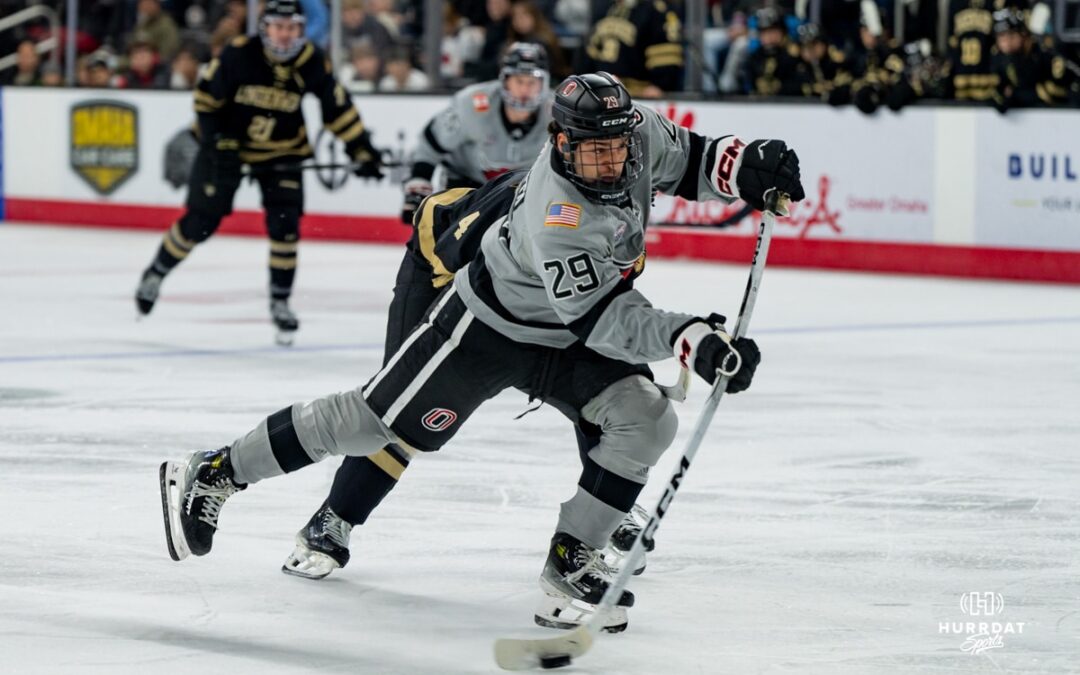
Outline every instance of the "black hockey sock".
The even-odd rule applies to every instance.
[[[580,457],[583,467],[588,461],[588,453],[599,444],[601,436],[601,428],[582,419],[575,428],[576,438]]]
[[[294,241],[290,242],[271,240],[270,245],[269,267],[270,279],[270,289],[271,297],[276,300],[288,299],[291,294],[296,272],[298,243]]]
[[[371,513],[395,486],[409,463],[406,454],[394,445],[390,445],[368,457],[347,457],[336,473],[329,497],[329,504],[335,513],[344,520],[354,525],[363,524]]]
[[[628,513],[635,503],[644,485],[627,479],[603,468],[586,455],[582,474],[578,484],[581,488],[600,501],[623,513]]]
[[[186,258],[194,247],[196,243],[182,234],[180,221],[176,221],[164,236],[151,267],[153,271],[163,276],[167,275],[179,262]]]
[[[315,463],[301,445],[292,421],[291,406],[283,409],[269,416],[266,421],[268,437],[272,452],[277,463],[284,473],[289,473]]]

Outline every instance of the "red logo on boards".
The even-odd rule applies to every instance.
[[[428,412],[421,420],[423,426],[427,429],[434,432],[440,432],[445,430],[455,423],[458,417],[454,411],[443,408],[435,408]]]

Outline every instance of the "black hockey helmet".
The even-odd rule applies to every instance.
[[[499,78],[502,85],[502,97],[505,104],[510,108],[532,112],[538,109],[546,96],[550,86],[549,61],[546,51],[541,44],[526,42],[513,42],[506,50],[501,60]],[[540,84],[536,94],[525,98],[512,96],[508,88],[508,79],[515,75],[524,75],[537,78]]]
[[[825,37],[821,28],[818,24],[812,23],[807,23],[798,27],[798,40],[801,45],[806,46],[818,42],[826,42]]]
[[[557,87],[552,109],[553,125],[553,140],[557,141],[558,133],[566,134],[566,142],[555,147],[562,159],[566,177],[573,183],[592,201],[608,203],[623,200],[643,172],[643,142],[637,130],[643,119],[640,112],[636,110],[627,90],[617,78],[605,71],[590,74],[570,76]],[[621,175],[609,178],[602,177],[603,167],[611,162],[611,155],[620,155],[625,151],[625,158]],[[611,139],[611,143],[589,152],[579,147],[584,141]]]
[[[1027,28],[1022,11],[1013,7],[1009,7],[993,12],[993,29],[995,35],[1010,32],[1015,32],[1021,34],[1026,34]]]
[[[756,28],[758,32],[773,28],[785,30],[783,17],[779,11],[774,7],[769,6],[759,9],[755,14]]]
[[[264,48],[275,60],[283,62],[294,58],[301,50],[307,42],[304,32],[306,25],[306,19],[301,2],[297,0],[267,0],[259,25],[259,32]],[[301,27],[301,34],[299,38],[291,41],[287,47],[276,45],[268,38],[267,27],[271,22],[290,21],[299,23]]]

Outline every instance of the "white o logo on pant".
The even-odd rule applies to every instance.
[[[457,413],[451,410],[443,408],[435,408],[428,412],[422,419],[422,425],[427,429],[434,432],[440,432],[445,430],[451,426],[457,419]]]

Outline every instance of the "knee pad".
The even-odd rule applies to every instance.
[[[299,227],[301,212],[300,208],[295,206],[271,206],[266,208],[265,214],[267,229],[270,239],[281,242],[296,242],[299,237]]]
[[[582,416],[588,421],[599,426],[602,431],[602,443],[589,453],[600,465],[605,465],[604,456],[608,455],[649,467],[654,466],[660,457],[673,441],[678,427],[678,418],[669,400],[663,395],[652,381],[640,374],[620,380],[605,389],[582,409]]]
[[[188,240],[194,243],[200,243],[206,240],[215,232],[221,221],[221,217],[198,211],[187,211],[179,222],[180,233]]]

